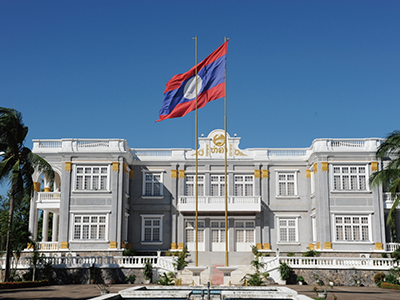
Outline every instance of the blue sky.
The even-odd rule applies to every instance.
[[[194,36],[198,36],[198,56],[200,61],[222,44],[226,35],[230,40],[228,51],[227,68],[228,132],[242,137],[240,148],[309,147],[315,138],[349,138],[384,137],[390,132],[399,128],[400,90],[400,1],[334,1],[276,1],[187,1],[144,1],[60,0],[38,1],[2,0],[0,4],[0,106],[15,108],[22,112],[25,124],[30,128],[26,145],[31,148],[33,139],[86,138],[125,138],[132,148],[194,148],[194,112],[184,117],[155,123],[162,103],[165,84],[175,74],[186,72],[194,65]],[[199,134],[207,134],[214,129],[223,128],[223,99],[210,103],[199,111]]]

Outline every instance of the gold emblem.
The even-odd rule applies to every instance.
[[[225,143],[225,138],[224,134],[217,134],[213,137],[213,141],[216,146],[223,146]]]

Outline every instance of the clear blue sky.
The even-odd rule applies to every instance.
[[[194,112],[184,117],[155,123],[162,103],[165,84],[175,74],[186,72],[194,65],[194,36],[198,36],[198,55],[200,61],[222,44],[225,36],[230,38],[227,64],[228,132],[242,137],[240,148],[267,147],[309,147],[315,138],[349,138],[384,137],[390,132],[399,128],[400,94],[400,1],[346,1],[284,1],[224,1],[169,1],[35,0],[1,0],[0,8],[0,106],[15,108],[22,112],[25,123],[30,129],[26,145],[32,147],[32,139],[77,138],[125,138],[132,148],[194,148]],[[199,134],[207,134],[214,129],[223,128],[223,99],[210,103],[199,111]]]

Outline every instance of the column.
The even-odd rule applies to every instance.
[[[270,222],[269,224],[270,219],[269,198],[269,171],[268,166],[263,166],[261,172],[262,179],[261,180],[261,211],[260,216],[261,216],[262,236],[263,250],[271,250],[270,231]]]
[[[68,249],[69,247],[68,243],[69,239],[69,233],[70,223],[69,225],[70,215],[69,205],[70,203],[70,192],[72,188],[71,175],[72,163],[67,161],[68,162],[64,162],[64,168],[62,176],[63,180],[61,187],[60,213],[59,228],[59,237],[58,239],[61,249]]]
[[[58,240],[58,218],[59,214],[57,213],[53,213],[53,217],[52,230],[52,242],[57,242]]]
[[[179,195],[177,191],[178,183],[178,175],[177,166],[178,165],[175,164],[171,165],[171,186],[170,190],[171,194],[171,222],[170,243],[171,241],[170,249],[177,249],[177,241],[176,237],[177,233],[177,206]]]
[[[49,215],[49,211],[47,210],[43,210],[43,218],[42,235],[42,242],[47,242],[48,240],[48,231]]]

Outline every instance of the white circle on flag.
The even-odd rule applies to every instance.
[[[196,76],[197,78],[197,93],[198,95],[200,91],[202,86],[202,80],[200,76],[198,75],[190,78],[185,85],[184,90],[184,98],[189,99],[194,99],[196,96]]]

